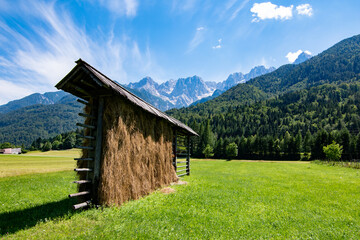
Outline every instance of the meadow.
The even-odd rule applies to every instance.
[[[26,173],[16,176],[4,176],[0,178],[0,239],[94,239],[98,238],[109,239],[358,239],[360,235],[360,173],[357,169],[298,162],[267,162],[206,160],[192,160],[191,175],[183,178],[189,184],[170,186],[177,191],[170,194],[164,194],[158,191],[138,200],[129,202],[119,207],[114,206],[84,211],[74,211],[70,209],[75,200],[66,198],[68,194],[76,191],[76,186],[70,182],[75,179],[75,173],[69,170],[61,171],[66,164],[60,164],[58,172],[47,172],[45,165],[43,173]],[[27,156],[32,159],[47,157],[51,162],[62,158],[60,153],[54,154],[50,152],[45,156],[33,153]],[[5,161],[4,156],[0,156],[0,161]],[[50,164],[51,171],[56,169]]]

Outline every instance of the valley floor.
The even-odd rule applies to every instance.
[[[165,194],[157,191],[137,201],[131,201],[120,207],[109,207],[84,211],[71,211],[72,199],[68,199],[67,195],[76,191],[76,187],[70,182],[76,178],[73,171],[64,171],[26,174],[18,176],[4,176],[0,178],[0,238],[9,239],[93,239],[97,238],[110,239],[317,239],[357,239],[360,234],[360,170],[297,162],[278,162],[214,161],[194,160],[191,164],[191,175],[183,178],[189,184],[172,186],[176,191],[170,194]],[[48,157],[48,161],[57,161],[58,157]],[[8,161],[0,155],[0,161]],[[63,165],[59,164],[60,171]],[[42,155],[36,158],[42,159]]]

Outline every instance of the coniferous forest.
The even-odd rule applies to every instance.
[[[244,84],[239,84],[213,100],[186,108],[169,110],[168,113],[186,123],[200,134],[201,138],[194,138],[192,149],[193,156],[223,158],[234,156],[241,159],[324,159],[323,147],[335,141],[343,147],[342,159],[360,159],[360,137],[359,133],[360,123],[360,93],[360,34],[353,37],[342,41],[327,50],[303,63],[297,65],[293,64],[285,65],[273,72],[253,79]]]

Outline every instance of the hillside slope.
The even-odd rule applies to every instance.
[[[0,142],[10,142],[13,144],[19,145],[24,144],[28,147],[32,142],[32,141],[39,137],[44,138],[48,138],[57,135],[57,134],[66,132],[77,129],[75,123],[83,120],[76,114],[82,111],[82,105],[73,101],[65,101],[65,104],[61,103],[49,105],[34,105],[16,110],[6,114],[0,114]]]
[[[193,114],[197,115],[200,110],[205,118],[210,113],[217,113],[222,112],[229,107],[239,106],[263,99],[274,97],[287,92],[304,89],[328,83],[340,84],[343,83],[355,82],[360,80],[360,34],[356,36],[346,39],[336,44],[332,47],[304,62],[299,64],[288,64],[280,67],[276,70],[270,73],[254,78],[243,84],[235,86],[218,97],[206,102],[198,104],[187,108],[183,108],[178,110],[174,109],[167,112],[175,116],[186,118],[186,115]]]

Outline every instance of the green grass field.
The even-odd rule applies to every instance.
[[[166,195],[158,191],[136,201],[131,201],[120,207],[111,207],[74,212],[70,210],[73,201],[66,198],[67,194],[75,192],[75,187],[70,183],[76,176],[70,171],[35,174],[0,178],[0,234],[5,239],[93,239],[97,238],[110,239],[360,239],[360,170],[297,162],[262,162],[218,161],[193,161],[191,176],[183,178],[190,184],[172,186],[177,192]]]
[[[74,168],[76,164],[75,165],[74,157],[80,157],[80,151],[76,149],[70,149],[72,150],[56,151],[52,151],[44,152],[36,151],[30,152],[26,154],[16,155],[0,155],[0,177],[3,177],[37,173],[52,172],[70,170]]]

